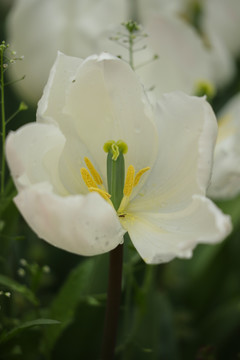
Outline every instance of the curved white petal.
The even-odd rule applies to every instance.
[[[106,155],[102,149],[104,144],[109,140],[122,140],[126,142],[128,146],[128,152],[125,157],[127,166],[131,163],[138,170],[153,163],[157,151],[158,141],[154,116],[136,75],[126,63],[108,54],[104,53],[99,56],[93,56],[86,59],[78,69],[75,77],[75,81],[69,86],[67,99],[64,111],[71,116],[73,120],[71,124],[67,124],[68,128],[73,126],[75,135],[86,147],[90,151],[92,161],[96,163],[100,169],[106,169]]]
[[[92,53],[102,51],[99,47],[98,38],[103,32],[114,24],[119,24],[127,18],[127,2],[123,1],[101,0],[97,1],[81,0],[17,0],[14,4],[7,21],[7,38],[13,49],[17,51],[19,55],[24,55],[24,61],[19,61],[13,66],[9,70],[12,79],[15,80],[26,74],[26,80],[14,84],[22,98],[35,104],[39,99],[58,50],[73,56],[86,57]]]
[[[123,225],[129,233],[132,241],[137,250],[146,263],[159,263],[169,261],[175,257],[184,258],[188,258],[192,256],[192,251],[198,243],[215,243],[224,239],[231,232],[231,224],[230,217],[225,215],[208,199],[204,197],[195,195],[192,199],[191,203],[185,208],[179,211],[177,209],[170,212],[164,212],[154,213],[141,211],[129,214],[124,220]]]
[[[153,53],[151,55],[147,52],[140,52],[139,54],[146,54],[144,59],[139,59],[139,62],[149,60],[155,54],[159,55],[159,59],[151,62],[147,65],[143,66],[137,71],[144,84],[148,88],[154,86],[154,92],[158,97],[163,93],[171,91],[180,90],[193,95],[196,93],[198,83],[203,80],[213,82],[212,71],[211,58],[201,39],[195,31],[193,27],[176,17],[168,15],[162,15],[158,14],[151,18],[149,22],[146,26],[146,30],[149,36],[146,40],[149,50]],[[135,57],[138,59],[138,52]]]
[[[240,27],[240,4],[239,0],[208,0],[204,2],[204,15],[202,18],[203,22],[202,26],[204,30],[208,33],[215,33],[221,40],[232,54],[236,56],[239,55],[240,49],[239,35]]]
[[[10,132],[6,140],[6,153],[7,159],[15,184],[19,191],[33,184],[44,181],[47,181],[52,184],[54,191],[59,194],[66,194],[66,190],[63,186],[60,179],[58,169],[59,161],[65,142],[64,136],[56,126],[50,125],[32,123],[24,126],[15,132]]]
[[[40,183],[27,188],[19,193],[14,200],[18,208],[28,224],[37,234],[41,238],[53,245],[70,252],[86,256],[95,255],[107,252],[113,249],[123,241],[124,231],[121,226],[115,211],[111,206],[96,193],[90,193],[85,196],[78,195],[73,196],[61,197],[53,193],[47,183]]]
[[[227,103],[219,115],[219,127],[218,140],[215,148],[213,170],[211,182],[208,192],[208,196],[215,199],[228,199],[237,195],[240,191],[240,141],[239,143],[240,135],[240,94],[237,94]]]
[[[56,55],[56,59],[51,69],[47,83],[44,88],[43,95],[40,100],[38,104],[37,115],[37,122],[48,123],[52,123],[59,124],[60,128],[62,123],[69,123],[70,120],[66,117],[66,114],[63,114],[63,108],[66,100],[65,100],[69,85],[74,81],[76,71],[83,61],[82,59],[75,57],[67,56],[59,51]]]
[[[236,66],[234,60],[222,41],[215,33],[208,33],[207,36],[209,44],[209,54],[211,58],[212,70],[213,83],[219,88],[223,87],[230,82],[234,75],[236,71]]]
[[[84,60],[78,58],[67,56],[59,51],[56,60],[50,72],[50,75],[47,83],[44,89],[43,95],[38,105],[37,114],[37,122],[49,124],[53,123],[63,131],[66,139],[65,145],[60,158],[59,169],[59,175],[62,182],[70,194],[74,194],[87,192],[87,188],[83,182],[80,171],[81,167],[85,166],[84,157],[90,155],[86,146],[81,142],[76,133],[75,125],[70,115],[63,112],[64,107],[69,86],[75,78],[76,71],[83,61]]]
[[[143,0],[138,0],[137,3],[138,10],[138,14],[140,19],[140,23],[146,23],[146,20],[150,20],[148,19],[157,12],[170,14],[174,14],[178,15],[183,13],[185,5],[186,5],[186,0],[150,0],[147,1]]]
[[[141,190],[129,205],[129,211],[133,212],[141,208],[146,210],[153,211],[159,210],[164,211],[174,208],[182,208],[191,201],[192,195],[196,194],[205,195],[206,189],[208,185],[211,171],[213,154],[217,130],[217,124],[215,116],[210,106],[204,98],[192,97],[185,94],[176,92],[163,95],[159,101],[156,110],[159,139],[159,149],[154,166],[150,169],[148,178]]]

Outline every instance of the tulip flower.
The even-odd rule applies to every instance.
[[[36,123],[27,124],[15,132],[9,134],[6,145],[7,159],[18,193],[14,200],[23,217],[39,237],[60,248],[82,255],[95,255],[110,251],[123,242],[123,235],[128,232],[133,244],[146,263],[159,263],[169,261],[175,257],[189,258],[197,243],[215,243],[226,237],[231,229],[230,219],[221,212],[205,195],[211,171],[213,151],[218,124],[211,108],[204,98],[193,97],[177,92],[163,95],[155,105],[150,105],[136,74],[125,62],[109,54],[94,55],[82,60],[59,53],[38,106]]]
[[[138,69],[136,65],[136,70],[147,89],[155,86],[153,91],[157,97],[166,92],[180,90],[186,93],[194,95],[198,90],[199,84],[203,82],[214,83],[214,79],[212,63],[212,59],[209,53],[205,47],[202,40],[198,35],[194,28],[185,22],[175,16],[165,14],[165,15],[158,14],[151,17],[149,22],[146,25],[146,33],[149,35],[146,40],[147,48],[146,52],[136,53],[135,57],[138,61],[137,65],[151,58],[151,54],[158,54],[158,59]],[[140,55],[146,57],[141,60]]]
[[[127,3],[124,1],[117,1],[117,4],[110,0],[100,0],[96,1],[90,0],[17,0],[8,15],[6,30],[8,41],[13,49],[20,55],[24,55],[24,61],[16,63],[9,71],[11,79],[15,81],[25,75],[24,81],[15,82],[14,87],[24,100],[31,104],[36,105],[40,98],[45,84],[48,78],[50,70],[55,60],[57,51],[62,51],[72,56],[87,57],[93,53],[102,51],[99,47],[99,38],[104,35],[106,31],[118,25],[127,18]]]
[[[143,22],[150,36],[150,42],[153,43],[151,39],[152,34],[155,42],[154,48],[163,59],[168,57],[169,66],[167,60],[162,72],[170,67],[172,62],[176,61],[175,69],[178,69],[179,74],[175,74],[176,70],[164,72],[170,77],[170,84],[173,77],[177,78],[186,77],[186,84],[193,80],[202,79],[210,81],[216,88],[221,88],[229,82],[233,77],[236,70],[230,49],[231,46],[227,44],[227,37],[233,44],[240,45],[237,37],[240,11],[238,0],[225,1],[211,0],[202,1],[186,0],[175,0],[169,1],[163,0],[157,1],[151,0],[147,2],[142,0],[138,0],[140,22]],[[183,85],[177,89],[185,90],[186,86]],[[191,89],[194,84],[192,81]],[[191,25],[195,25],[196,29]],[[166,81],[160,84],[167,83]]]
[[[240,30],[240,2],[237,0],[205,0],[203,3],[203,12],[201,28],[208,34],[214,34],[218,36],[229,51],[235,57],[239,56],[240,52],[239,32]]]
[[[229,199],[237,195],[240,191],[240,146],[239,142],[240,134],[240,94],[237,94],[227,103],[219,114],[219,122],[218,120],[219,128],[217,142],[214,155],[214,163],[211,184],[208,190],[208,195],[214,199]]]

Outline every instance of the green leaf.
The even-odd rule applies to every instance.
[[[36,319],[38,320],[29,321],[24,323],[5,333],[0,336],[0,344],[1,344],[5,343],[18,335],[22,332],[30,328],[35,326],[50,325],[54,325],[59,324],[59,321],[54,320],[50,319]]]
[[[2,220],[0,220],[0,233],[2,231],[5,225],[5,222]]]
[[[233,199],[222,201],[220,201],[216,202],[217,206],[221,208],[223,212],[230,215],[232,220],[232,222],[234,227],[238,226],[240,217],[240,196],[238,196]]]
[[[52,328],[46,330],[46,340],[50,349],[53,347],[57,339],[65,328],[70,324],[74,317],[78,304],[83,301],[88,302],[89,298],[89,295],[103,294],[107,287],[108,261],[108,253],[97,257],[87,259],[78,266],[71,272],[59,293],[55,298],[50,309],[49,317],[54,318],[61,321],[61,326]]]
[[[13,198],[15,194],[14,192],[13,194],[12,194],[9,196],[5,197],[1,196],[0,199],[0,214],[3,214],[4,212],[11,203]]]
[[[15,291],[19,293],[32,303],[32,304],[37,305],[40,303],[32,291],[25,286],[6,276],[2,275],[0,275],[0,284],[7,287],[10,290]]]

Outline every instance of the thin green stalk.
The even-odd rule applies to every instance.
[[[4,80],[3,55],[4,51],[3,48],[1,48],[0,53],[0,58],[1,78],[1,109],[2,125],[2,129],[1,133],[2,137],[2,150],[1,169],[1,194],[2,196],[4,192],[5,174],[5,144],[6,132],[5,113],[5,108],[4,89]]]
[[[134,43],[133,38],[133,34],[130,33],[129,36],[129,64],[134,71],[134,67],[133,52],[133,47]]]

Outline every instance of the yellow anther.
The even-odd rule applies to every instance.
[[[110,194],[103,190],[96,187],[90,187],[88,188],[90,192],[96,192],[100,194],[105,200],[111,203],[111,201],[109,200],[111,196]]]
[[[83,179],[85,183],[88,188],[97,188],[97,184],[96,183],[92,177],[87,169],[83,168],[81,168],[81,174]]]
[[[134,183],[135,170],[133,166],[131,164],[128,168],[126,176],[125,183],[123,191],[123,194],[127,197],[129,197],[131,194],[133,189]]]
[[[135,177],[133,186],[135,187],[139,182],[142,175],[150,169],[150,167],[146,167],[142,169],[136,174],[136,175]]]
[[[84,160],[93,178],[98,185],[102,185],[103,182],[100,175],[94,167],[94,166],[90,160],[89,158],[85,157]]]

